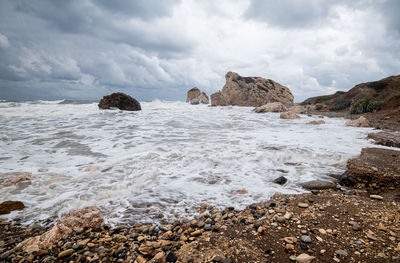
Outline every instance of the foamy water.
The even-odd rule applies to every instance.
[[[30,182],[0,189],[0,202],[11,200],[22,201],[26,207],[23,211],[17,211],[2,217],[11,219],[17,217],[25,223],[57,215],[63,215],[72,209],[93,205],[101,207],[106,219],[110,223],[156,222],[160,213],[166,218],[185,215],[203,202],[218,206],[233,206],[239,209],[251,203],[268,199],[275,193],[300,193],[305,191],[298,187],[299,183],[315,179],[329,180],[328,173],[343,173],[347,159],[360,153],[361,148],[372,144],[364,138],[371,129],[346,127],[342,118],[325,118],[326,124],[314,126],[306,123],[316,118],[303,115],[298,120],[281,120],[278,113],[255,114],[250,107],[211,107],[204,105],[191,105],[181,102],[142,102],[142,112],[132,112],[113,110],[99,110],[96,104],[59,104],[55,102],[25,103],[0,103],[0,173],[28,172],[37,177]],[[282,175],[288,177],[288,183],[283,186],[275,185],[272,180]],[[237,194],[233,192],[246,188],[248,194]]]

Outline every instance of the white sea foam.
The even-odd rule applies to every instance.
[[[166,217],[184,215],[193,207],[205,202],[218,206],[233,206],[240,208],[251,203],[268,199],[275,193],[300,193],[305,191],[298,187],[299,183],[314,179],[328,179],[327,174],[343,172],[347,159],[358,154],[362,148],[372,144],[364,138],[371,129],[346,127],[342,118],[325,118],[326,124],[317,126],[306,124],[314,118],[304,115],[298,120],[281,120],[278,113],[255,114],[250,107],[211,107],[204,105],[193,106],[182,102],[142,102],[142,112],[112,111],[99,110],[96,104],[21,103],[18,107],[0,107],[0,173],[27,172],[33,173],[36,177],[32,182],[0,189],[0,201],[17,200],[24,202],[26,208],[20,212],[14,212],[6,217],[10,218],[21,217],[23,222],[64,214],[70,210],[90,205],[96,205],[101,207],[108,222],[113,223],[152,222],[160,212]],[[271,181],[281,175],[288,177],[288,183],[283,186],[276,185]],[[249,194],[239,195],[231,192],[245,188]],[[288,172],[283,174],[282,169]]]

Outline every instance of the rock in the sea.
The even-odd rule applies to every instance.
[[[25,181],[29,181],[35,178],[32,174],[4,174],[6,178],[7,177],[15,177],[10,180],[9,181],[2,184],[0,184],[0,189],[6,187],[12,186],[20,183]]]
[[[98,105],[99,109],[109,109],[113,107],[117,108],[121,110],[133,111],[137,111],[141,110],[141,106],[139,102],[135,99],[130,96],[120,92],[116,93],[112,93],[111,95],[104,96],[100,101]]]
[[[361,127],[370,127],[370,123],[369,122],[364,116],[360,116],[358,119],[354,120],[350,120],[345,123],[346,126]]]
[[[313,125],[318,125],[325,124],[325,121],[323,120],[314,120],[307,123]]]
[[[15,210],[21,210],[25,207],[23,203],[19,201],[6,201],[0,204],[0,215],[8,214]]]
[[[287,111],[287,108],[280,102],[272,102],[261,106],[254,109],[254,112],[258,113],[271,112],[282,112]]]
[[[308,190],[318,190],[331,189],[335,189],[336,187],[337,186],[333,183],[328,181],[315,180],[311,180],[313,181],[310,181],[300,184],[302,187]]]
[[[224,106],[228,105],[247,106],[260,107],[258,106],[264,105],[270,102],[293,103],[293,96],[290,90],[286,87],[272,80],[259,77],[243,77],[236,73],[232,72],[229,72],[225,74],[226,82],[221,93],[214,93],[211,97],[211,104],[214,106]]]
[[[301,105],[296,105],[298,104],[294,105],[290,107],[289,107],[288,111],[290,111],[294,112],[298,114],[305,114],[309,112],[311,110],[309,109],[307,109],[310,108],[308,105],[308,108],[306,107]]]
[[[280,118],[283,119],[297,119],[301,117],[299,116],[295,113],[291,111],[289,111],[281,113]]]
[[[400,186],[400,151],[378,148],[363,148],[359,157],[353,158],[348,160],[347,165],[348,177],[347,179],[350,184],[362,184],[359,186],[376,187],[382,187],[386,188],[391,186],[396,187]]]
[[[194,87],[187,92],[187,96],[186,101],[187,102],[194,105],[201,103],[203,104],[207,104],[209,103],[209,99],[206,93],[205,92],[201,92],[197,87]]]
[[[18,244],[15,248],[16,251],[20,249],[27,253],[32,253],[41,249],[45,249],[51,246],[60,240],[66,238],[75,232],[82,230],[85,228],[91,228],[100,227],[103,222],[103,220],[100,209],[92,206],[77,210],[74,210],[70,212],[64,217],[54,226],[49,230],[43,234],[39,236],[29,238]]]
[[[222,94],[221,91],[218,91],[210,96],[211,100],[211,106],[225,106],[229,105],[229,103]]]
[[[283,176],[281,176],[273,180],[274,183],[281,185],[285,184],[287,182],[287,178]]]

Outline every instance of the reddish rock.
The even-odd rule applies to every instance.
[[[253,110],[257,113],[272,112],[282,112],[287,111],[287,108],[280,102],[271,102],[256,108]]]
[[[194,87],[187,92],[187,96],[186,101],[187,102],[193,105],[200,104],[198,103],[207,104],[209,103],[209,99],[206,93],[202,92],[196,87]]]
[[[7,177],[16,177],[7,182],[2,184],[0,184],[0,189],[6,187],[12,186],[21,183],[19,182],[29,181],[35,178],[32,174],[3,174]]]
[[[74,210],[69,213],[64,217],[54,226],[50,230],[39,236],[29,238],[18,244],[15,248],[15,250],[21,249],[28,253],[32,253],[39,250],[48,248],[60,240],[66,238],[71,235],[75,232],[79,230],[83,230],[85,228],[92,228],[101,227],[103,220],[100,209],[97,207],[88,207],[78,210]]]
[[[6,201],[0,204],[0,215],[8,214],[15,210],[21,210],[25,207],[23,203],[19,201]]]
[[[361,116],[358,119],[354,120],[350,120],[345,123],[346,126],[361,127],[370,127],[370,123],[369,122],[365,117]]]
[[[211,104],[215,106],[237,105],[238,106],[249,106],[258,107],[271,102],[280,102],[284,104],[289,103],[293,103],[293,96],[290,90],[286,87],[272,80],[259,77],[243,77],[236,73],[232,72],[229,72],[225,74],[226,82],[222,90],[221,94],[215,93],[211,96]]]
[[[323,120],[314,120],[309,122],[308,123],[308,124],[315,125],[325,124],[325,121]]]

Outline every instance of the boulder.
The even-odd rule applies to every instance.
[[[135,99],[130,96],[123,93],[117,92],[119,93],[113,93],[102,98],[97,106],[101,109],[109,109],[113,107],[117,108],[121,110],[133,111],[137,111],[141,110],[141,106],[139,102]]]
[[[361,152],[360,156],[348,160],[347,165],[347,181],[352,185],[356,184],[362,187],[370,187],[374,188],[379,187],[400,187],[400,151],[378,148],[363,148]]]
[[[291,111],[296,113],[297,114],[304,114],[308,113],[309,110],[304,106],[300,105],[294,105],[290,107],[289,107],[288,111]]]
[[[221,91],[217,91],[219,92],[213,94],[210,96],[211,100],[211,106],[226,106],[230,104],[228,102],[222,94]]]
[[[205,92],[201,92],[197,87],[194,87],[187,92],[187,96],[186,101],[187,102],[194,105],[201,103],[203,104],[207,104],[209,103],[209,99],[206,93]]]
[[[0,215],[8,214],[15,210],[21,210],[25,207],[23,203],[19,201],[6,201],[0,204]]]
[[[30,254],[36,251],[43,249],[47,249],[53,245],[57,242],[68,237],[74,233],[82,230],[85,228],[98,228],[102,226],[103,220],[100,209],[92,206],[93,207],[87,207],[82,209],[74,210],[69,213],[64,217],[54,226],[49,230],[43,234],[39,236],[29,238],[23,241],[16,246],[14,250],[22,250],[25,252]]]
[[[283,119],[297,119],[301,117],[299,116],[295,113],[291,111],[289,111],[281,113],[280,118]]]
[[[287,181],[287,178],[283,176],[281,176],[273,180],[273,182],[280,185],[284,185]]]
[[[325,124],[325,121],[323,120],[314,120],[309,122],[308,123],[308,124],[315,125]]]
[[[287,111],[287,108],[280,102],[271,102],[256,108],[253,110],[257,113],[272,112],[282,112]]]
[[[345,123],[346,126],[361,127],[370,127],[370,123],[369,122],[364,116],[360,116],[358,119],[354,120],[350,120]]]
[[[258,107],[271,102],[280,102],[284,104],[293,103],[293,96],[290,90],[286,87],[272,80],[259,77],[243,77],[234,72],[229,72],[225,74],[226,82],[220,94],[213,97],[218,100],[214,101],[211,95],[211,104],[217,106],[233,105],[242,106],[249,106]],[[220,98],[222,94],[223,99]]]

